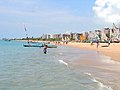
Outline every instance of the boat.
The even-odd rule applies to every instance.
[[[43,47],[43,45],[41,43],[40,45],[34,44],[35,45],[31,44],[25,44],[22,46],[27,47]]]
[[[57,45],[50,44],[46,44],[47,46],[47,48],[57,48]]]
[[[25,44],[22,46],[27,47],[44,47],[44,44]],[[57,46],[52,44],[46,44],[47,46],[47,48],[57,48]]]
[[[9,41],[10,43],[11,39],[4,38],[1,40],[8,41]]]
[[[3,41],[10,41],[8,42],[12,41],[10,39],[7,39]]]
[[[52,44],[49,43],[51,42],[45,42],[47,43],[41,42],[30,42],[28,37],[27,30],[25,26],[24,24],[25,33],[26,31],[26,35],[27,39],[26,37],[27,41],[28,44],[25,44],[22,46],[27,47],[44,47],[44,45],[47,45],[47,48],[57,48],[57,46]]]

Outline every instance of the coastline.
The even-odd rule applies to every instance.
[[[90,45],[90,43],[80,43],[72,42],[68,42],[70,43],[64,45],[69,46],[70,46],[82,49],[87,50],[94,50],[99,52],[107,56],[111,57],[111,59],[115,61],[119,61],[120,63],[120,43],[111,43],[109,47],[102,47],[105,46],[109,45],[106,43],[99,43],[99,47],[97,49],[96,44],[95,42],[93,45]]]
[[[112,43],[108,46],[110,47],[105,47],[109,44],[107,43],[99,43],[99,47],[97,49],[96,44],[97,43],[93,43],[93,45],[90,45],[90,43],[84,43],[74,42],[70,42],[67,44],[62,44],[62,42],[59,42],[61,43],[56,45],[62,45],[74,47],[86,50],[92,50],[100,52],[100,53],[105,55],[111,57],[111,59],[115,61],[119,61],[120,63],[120,43]],[[35,41],[38,42],[49,42],[53,44],[57,44],[55,42],[51,41]],[[18,40],[20,41],[27,42],[27,40]],[[35,42],[32,40],[31,40],[31,41]]]
[[[107,56],[111,57],[111,60],[118,61],[120,61],[120,52],[119,47],[120,49],[120,43],[111,43],[109,47],[101,47],[104,46],[109,45],[106,43],[100,43],[98,48],[96,48],[96,43],[95,43],[92,45],[89,44],[91,43],[82,43],[74,42],[70,42],[67,44],[62,44],[62,42],[60,42],[60,44],[51,41],[50,43],[53,44],[61,45],[71,47],[71,48],[73,47],[83,49],[80,51],[84,50],[82,51],[86,50],[87,51],[91,50],[90,53],[89,52],[85,54],[81,53],[82,55],[82,57],[80,57],[85,59],[81,60],[83,59],[79,60],[79,58],[74,62],[70,63],[72,69],[74,69],[80,67],[80,69],[86,67],[84,68],[88,68],[90,69],[86,69],[88,70],[84,72],[89,74],[91,75],[87,75],[93,80],[94,78],[94,82],[100,84],[98,85],[103,85],[100,87],[105,88],[103,87],[108,88],[105,90],[118,90],[120,89],[119,85],[120,83],[119,78],[120,78],[119,76],[120,74],[119,70],[120,66],[119,68],[120,63],[119,65],[115,64],[111,64],[110,62],[110,64],[102,62],[103,63],[99,62],[95,62],[96,58],[99,59],[99,58],[96,53],[99,52]],[[43,41],[37,41],[39,42],[43,42]],[[73,51],[74,55],[76,54]],[[91,52],[92,50],[93,52],[92,54]],[[81,54],[77,54],[77,56],[79,55]],[[69,53],[69,50],[65,50],[68,51]],[[47,41],[44,41],[44,43],[45,42]],[[110,77],[111,76],[112,74],[112,77]],[[95,50],[95,54],[94,52]],[[109,80],[109,76],[110,78]],[[79,52],[79,49],[78,50]],[[91,57],[92,56],[94,57]],[[69,62],[68,63],[69,65]]]
[[[79,65],[77,66],[81,65],[82,62],[83,67],[85,64],[85,67],[93,68],[93,71],[91,68],[90,72],[88,69],[88,72],[86,73],[88,73],[90,77],[94,78],[94,81],[101,85],[102,88],[108,88],[104,90],[119,90],[120,88],[119,83],[120,85],[119,75],[120,77],[120,70],[119,72],[120,66],[119,68],[120,62],[119,64],[120,60],[120,43],[111,43],[109,47],[103,47],[101,46],[106,46],[109,44],[105,43],[100,43],[98,48],[96,47],[96,43],[95,43],[92,45],[89,44],[91,43],[82,43],[70,42],[67,44],[65,44],[65,46],[69,46],[79,48],[83,50],[87,50],[96,51],[106,56],[109,56],[112,61],[113,59],[113,61],[112,63],[110,60],[110,64],[109,62],[105,63],[104,62],[100,63],[101,62],[96,62],[93,60],[87,60],[83,61],[79,60],[75,62],[75,65]],[[92,59],[88,56],[85,56],[90,59]],[[118,63],[116,63],[117,60]],[[113,63],[114,62],[115,60],[115,63]]]

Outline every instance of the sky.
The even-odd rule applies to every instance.
[[[21,38],[26,37],[26,34],[24,30],[24,25],[26,26],[29,37],[40,37],[43,33],[46,34],[47,34],[68,33],[73,32],[83,33],[87,31],[93,31],[97,29],[102,29],[106,27],[112,27],[112,23],[114,23],[119,26],[120,20],[120,0],[1,0],[0,3],[0,38]]]

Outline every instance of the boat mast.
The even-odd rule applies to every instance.
[[[26,34],[26,38],[29,45],[29,40],[26,27],[24,24],[24,29]]]

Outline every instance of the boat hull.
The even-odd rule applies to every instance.
[[[35,45],[27,44],[22,45],[25,47],[45,47],[42,45]],[[55,45],[50,44],[46,44],[47,46],[47,48],[57,48],[57,46]]]
[[[36,45],[35,45],[26,44],[22,46],[26,47],[44,47],[41,45]]]

